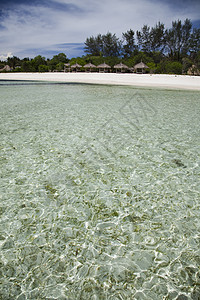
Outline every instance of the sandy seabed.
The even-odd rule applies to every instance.
[[[19,80],[44,81],[55,82],[78,83],[101,84],[121,85],[125,85],[141,87],[154,87],[172,89],[200,90],[200,76],[175,75],[155,74],[137,74],[103,73],[64,73],[51,72],[47,73],[0,73],[0,80]]]

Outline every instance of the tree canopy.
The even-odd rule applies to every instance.
[[[119,56],[121,52],[121,41],[117,38],[115,34],[111,34],[109,31],[107,34],[103,35],[99,34],[95,37],[93,36],[86,39],[85,44],[85,52],[90,54],[94,56],[98,56],[101,55],[105,57],[114,56]]]
[[[171,28],[165,30],[165,25],[159,21],[154,27],[151,27],[146,24],[141,29],[136,31],[136,37],[134,31],[131,29],[124,33],[122,33],[122,39],[117,38],[116,35],[109,32],[104,35],[99,34],[95,37],[93,36],[86,39],[85,44],[85,52],[91,55],[95,56],[101,55],[105,57],[111,56],[124,57],[130,57],[136,54],[138,50],[147,53],[159,52],[175,60],[181,61],[182,58],[190,52],[194,54],[198,53],[200,46],[200,29],[192,28],[192,22],[187,18],[183,23],[181,20],[173,21]]]

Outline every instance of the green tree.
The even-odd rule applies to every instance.
[[[179,61],[181,60],[181,56],[186,55],[189,50],[190,41],[190,37],[192,25],[191,21],[189,19],[185,19],[184,24],[182,24],[181,20],[176,21],[172,22],[172,28],[166,30],[165,33],[165,38],[166,48],[170,56],[174,59]]]
[[[182,66],[184,75],[186,72],[187,74],[188,69],[192,66],[193,62],[187,57],[184,57],[182,60]]]
[[[64,63],[63,64],[68,62],[70,60],[68,59],[67,58],[66,54],[62,53],[57,54],[59,55],[54,55],[52,59],[47,62],[47,64],[48,64],[51,71],[55,70],[57,65],[60,63]]]
[[[39,66],[42,65],[46,65],[46,61],[44,56],[43,58],[41,55],[36,56],[34,59],[31,60],[32,70],[33,68],[34,72],[38,72],[39,70]]]
[[[134,56],[134,63],[136,64],[141,62],[141,61],[145,63],[145,64],[149,63],[153,63],[154,62],[152,57],[150,57],[147,53],[141,52],[138,53],[138,54]]]
[[[158,51],[162,53],[163,49],[164,49],[165,41],[165,34],[164,29],[165,27],[163,23],[158,22],[155,26],[151,28],[150,37],[150,45],[151,51],[158,52]]]
[[[180,62],[176,61],[171,62],[171,61],[167,63],[166,66],[166,73],[169,74],[182,74],[182,64]]]
[[[159,22],[155,25],[156,26],[151,28],[147,25],[144,25],[141,29],[141,31],[136,31],[137,35],[138,45],[140,49],[141,50],[145,52],[150,53],[151,51],[156,52],[162,52],[164,48],[165,39],[164,24]]]
[[[189,42],[190,48],[190,53],[191,57],[195,58],[197,54],[200,50],[200,28],[194,28],[191,34]]]
[[[136,32],[137,36],[138,43],[140,50],[141,50],[148,53],[149,51],[150,53],[151,47],[151,34],[150,27],[148,25],[144,25],[141,30]]]
[[[5,64],[6,63],[0,60],[0,69],[4,68]]]
[[[48,72],[49,71],[49,67],[46,65],[39,65],[38,70],[40,72]]]
[[[58,53],[60,54],[53,56],[53,59],[51,60],[58,62],[56,63],[61,63],[59,62],[63,63],[67,63],[68,61],[66,54],[62,53]]]
[[[101,56],[96,56],[88,55],[84,57],[86,58],[85,59],[86,63],[91,63],[97,66],[97,65],[101,64],[105,61],[107,60]]]
[[[100,34],[98,34],[97,37],[92,36],[86,39],[85,44],[85,52],[92,55],[93,56],[100,56],[101,53],[103,49],[103,42],[102,35]]]
[[[153,60],[156,65],[161,62],[162,59],[163,61],[164,55],[162,52],[157,51],[153,51],[152,53],[151,51],[151,56]]]
[[[120,55],[121,49],[121,42],[116,36],[116,35],[109,32],[107,34],[102,36],[103,46],[102,53],[103,51],[103,56],[108,57],[115,56],[113,57],[118,57]]]
[[[21,65],[21,61],[20,58],[19,58],[15,56],[11,57],[8,57],[7,59],[7,63],[10,67],[14,69],[16,66],[20,66]]]
[[[137,49],[137,47],[135,43],[135,33],[131,28],[130,30],[126,31],[128,32],[122,33],[124,45],[123,46],[123,53],[124,57],[128,57],[127,58],[132,56],[133,54]]]
[[[194,61],[195,63],[199,70],[200,68],[200,50],[198,53],[197,51]]]
[[[92,55],[93,56],[100,56],[109,57],[114,56],[116,57],[120,55],[121,51],[121,42],[116,36],[116,35],[109,32],[108,33],[104,35],[98,34],[97,37],[91,37],[86,39],[85,46],[85,52]]]
[[[22,71],[25,72],[35,72],[36,71],[32,64],[32,62],[28,60],[24,60],[22,63]]]
[[[72,58],[70,61],[70,65],[76,64],[77,63],[82,66],[84,66],[86,63],[85,57],[79,57],[75,58]]]
[[[182,55],[187,55],[189,51],[190,47],[190,43],[191,35],[192,25],[191,20],[187,19],[183,22],[185,23],[182,26],[182,31],[181,48],[180,46],[181,50],[182,51],[180,51]]]

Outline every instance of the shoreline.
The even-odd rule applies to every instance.
[[[124,85],[129,86],[155,88],[183,90],[191,90],[200,91],[200,76],[178,75],[156,74],[146,74],[114,73],[72,73],[51,72],[47,73],[0,73],[0,80],[32,81],[38,81],[70,83],[102,84],[103,85]]]

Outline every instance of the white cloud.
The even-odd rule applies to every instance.
[[[14,55],[10,52],[6,54],[3,53],[2,55],[0,52],[0,60],[3,61],[7,60],[8,57],[12,57]]]
[[[1,51],[6,52],[11,51],[14,53],[24,52],[25,57],[25,49],[49,48],[54,45],[65,43],[84,43],[87,37],[93,35],[100,33],[105,33],[109,31],[118,35],[116,36],[121,37],[121,34],[129,29],[138,30],[145,24],[152,26],[158,21],[164,22],[165,26],[170,26],[172,20],[189,18],[194,19],[198,19],[198,12],[194,10],[183,11],[179,13],[164,1],[154,0],[100,0],[74,0],[73,5],[69,4],[68,0],[55,0],[53,1],[63,6],[56,9],[56,5],[53,6],[49,5],[46,7],[42,6],[33,6],[21,5],[16,9],[10,10],[8,15],[1,24],[5,29],[1,30]],[[64,4],[69,5],[64,9]]]

